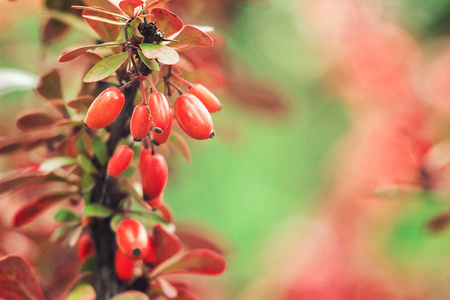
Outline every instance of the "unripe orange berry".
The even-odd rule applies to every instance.
[[[160,133],[166,129],[169,125],[170,121],[171,111],[167,100],[163,93],[156,92],[149,95],[148,104],[149,105],[151,117],[154,129],[155,132]]]
[[[147,135],[149,130],[151,126],[150,114],[147,105],[140,104],[134,108],[130,123],[130,131],[135,141],[139,141],[143,139]]]
[[[123,173],[129,165],[133,157],[134,153],[132,149],[125,145],[121,145],[116,151],[111,158],[108,164],[107,169],[107,173],[113,177],[116,177]]]
[[[214,113],[220,110],[221,108],[221,104],[217,97],[208,89],[204,86],[201,84],[194,84],[189,91],[189,93],[197,97],[205,106],[210,113]]]
[[[135,261],[129,258],[118,249],[116,250],[115,259],[115,271],[118,278],[122,281],[126,281],[130,280],[133,276],[134,271]]]
[[[179,96],[176,100],[174,106],[175,117],[176,117],[178,123],[184,132],[189,136],[195,139],[201,140],[211,138],[214,136],[213,124],[210,114],[202,102],[195,96],[188,93],[186,93]]]
[[[122,109],[125,102],[125,98],[123,94],[115,87],[110,87],[102,92],[92,103],[89,108],[86,117],[85,124],[89,127],[94,129],[98,129],[103,128],[111,124],[117,117],[120,113]]]
[[[125,219],[119,223],[116,233],[116,240],[120,251],[130,258],[133,259],[139,259],[143,257],[147,254],[148,248],[148,236],[147,232],[145,228],[139,221],[132,219]]]
[[[161,154],[149,155],[144,153],[140,160],[140,167],[142,183],[143,191],[145,200],[151,200],[157,198],[163,191],[167,182],[168,174],[168,167],[165,158]]]
[[[172,132],[173,122],[173,118],[172,114],[170,115],[170,119],[169,126],[161,133],[153,133],[153,140],[157,145],[161,145],[167,142]]]

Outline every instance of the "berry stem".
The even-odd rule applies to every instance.
[[[172,76],[184,83],[189,89],[194,85],[190,82],[186,80],[182,77],[173,72],[171,72],[171,76]]]

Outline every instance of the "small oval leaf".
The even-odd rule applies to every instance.
[[[189,48],[196,47],[209,47],[213,46],[213,41],[210,36],[201,30],[195,27],[190,25],[186,25],[182,30],[176,37],[176,41],[167,45],[177,50],[185,50]]]
[[[69,101],[67,104],[69,107],[74,109],[80,112],[86,112],[88,109],[90,105],[94,100],[94,97],[92,96],[82,96],[75,99]]]
[[[55,221],[60,222],[73,222],[80,221],[81,219],[80,217],[71,211],[67,209],[63,208],[56,213],[54,217]]]
[[[120,33],[121,27],[115,25],[102,22],[95,21],[88,18],[85,18],[86,23],[93,29],[104,42],[116,41],[116,40]],[[114,21],[118,21],[116,17],[107,13],[103,12],[88,10],[83,10],[83,16],[95,16]]]
[[[18,119],[16,125],[20,130],[25,132],[42,129],[43,128],[51,126],[51,125],[58,119],[54,117],[45,113],[31,113],[23,116]]]
[[[53,157],[51,158],[46,160],[39,166],[39,170],[43,172],[51,172],[61,168],[62,167],[74,164],[77,162],[74,158],[68,157]]]
[[[87,83],[92,82],[96,82],[106,78],[115,72],[125,61],[128,57],[128,52],[124,52],[122,53],[110,56],[104,59],[92,67],[88,72],[84,78],[83,81]]]
[[[91,204],[87,204],[84,211],[84,215],[91,217],[106,218],[112,215],[113,213],[113,211],[111,209],[100,204],[94,203],[89,203]]]
[[[68,51],[63,53],[59,60],[59,62],[67,62],[72,60],[78,57],[83,54],[89,50],[90,50],[101,47],[118,47],[123,45],[123,42],[118,41],[116,42],[110,42],[97,45],[91,45],[79,47]]]
[[[133,18],[135,9],[136,8],[144,4],[145,3],[141,0],[124,0],[119,3],[119,8],[126,14],[131,18]]]
[[[175,50],[167,46],[156,44],[142,43],[140,46],[143,53],[146,58],[151,59],[156,59],[160,62],[164,64],[171,65],[178,63],[179,59],[179,55],[178,54]]]
[[[158,29],[164,32],[166,38],[170,37],[174,34],[178,32],[183,29],[183,21],[172,12],[166,9],[162,8],[154,8],[151,12],[152,16],[153,14],[152,20],[157,25]]]
[[[173,131],[169,139],[170,145],[174,148],[185,158],[188,163],[191,163],[191,159],[189,147],[183,136],[182,136],[177,132]]]
[[[93,164],[90,159],[83,155],[78,155],[77,158],[77,160],[83,170],[88,173],[94,173],[96,172],[96,168]]]
[[[14,216],[13,220],[13,224],[16,228],[26,224],[34,219],[52,205],[57,203],[70,197],[77,193],[73,191],[61,191],[48,194],[44,195],[26,203],[18,210]]]
[[[138,50],[138,54],[143,63],[151,70],[157,72],[160,70],[159,64],[153,59],[149,59],[146,57],[145,56],[141,50]]]

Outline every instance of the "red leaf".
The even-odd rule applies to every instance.
[[[167,231],[161,224],[157,224],[153,230],[153,239],[155,247],[156,261],[155,266],[163,262],[174,255],[179,252],[181,248],[181,244],[177,236]]]
[[[57,69],[52,69],[47,73],[43,75],[40,79],[37,87],[37,91],[41,96],[47,100],[50,100],[50,104],[56,108],[62,115],[64,117],[69,117],[64,103],[60,102],[52,102],[52,100],[57,99],[63,99],[62,87],[59,73]]]
[[[211,229],[194,224],[183,223],[177,225],[177,235],[185,248],[190,249],[196,249],[200,248],[207,249],[211,250],[219,254],[224,255],[229,249],[225,241],[223,241],[219,235]]]
[[[213,42],[210,36],[204,32],[194,26],[186,25],[182,30],[179,35],[175,36],[176,42],[172,42],[167,45],[177,50],[184,50],[188,49],[192,47],[209,47],[213,46]]]
[[[163,219],[167,221],[168,223],[172,223],[174,219],[173,212],[170,207],[169,207],[167,203],[163,202],[159,207],[158,210],[160,213]]]
[[[187,290],[186,290],[179,292],[179,294],[176,298],[170,299],[173,300],[201,300],[196,295],[191,292]]]
[[[45,300],[45,299],[39,285],[35,274],[30,264],[22,257],[15,255],[8,255],[0,259],[0,297],[12,300],[16,299],[39,300]]]
[[[0,154],[4,154],[9,153],[25,148],[35,147],[44,144],[51,142],[56,142],[62,140],[65,136],[55,132],[49,132],[41,132],[40,133],[16,135],[14,136],[4,138],[0,140]],[[0,185],[0,191],[2,188]]]
[[[144,7],[143,11],[145,11],[150,8],[159,4],[166,3],[164,2],[168,2],[171,0],[156,0],[152,2],[151,3]]]
[[[86,112],[92,102],[93,102],[94,98],[95,97],[91,96],[87,95],[89,96],[82,96],[72,100],[67,103],[68,106],[78,111],[82,112]]]
[[[31,113],[23,116],[18,119],[16,124],[19,129],[26,132],[29,131],[37,130],[43,128],[51,126],[57,119],[54,117],[50,115],[43,113]]]
[[[162,8],[156,8],[151,11],[152,16],[152,21],[154,21],[158,28],[160,30],[164,32],[164,36],[167,38],[183,29],[183,24],[182,20],[169,10]]]
[[[16,213],[13,219],[13,226],[17,227],[21,226],[31,221],[48,208],[52,205],[60,201],[64,200],[73,195],[77,193],[73,191],[61,191],[41,196],[31,201],[24,204]]]
[[[107,42],[109,43],[105,43],[97,45],[91,45],[79,47],[65,52],[62,55],[59,60],[59,62],[67,62],[72,60],[76,58],[90,50],[100,47],[118,47],[123,45],[123,42]]]
[[[64,23],[59,20],[52,18],[50,18],[44,25],[42,29],[42,33],[41,34],[44,44],[50,44],[56,41],[62,37],[64,36],[64,34],[68,32],[70,28],[67,24]]]
[[[180,256],[166,264],[159,267],[154,270],[151,275],[155,276],[158,274],[174,274],[181,273],[188,274],[207,275],[209,276],[214,275],[218,275],[224,272],[226,267],[226,263],[223,257],[218,254],[217,253],[207,249],[196,249],[188,252]]]
[[[161,277],[157,277],[157,280],[159,284],[159,286],[161,290],[166,297],[171,299],[177,297],[178,293],[176,288],[170,283],[168,281]]]
[[[102,22],[100,22],[85,18],[85,20],[88,24],[98,35],[104,42],[109,42],[116,41],[121,31],[121,27],[114,25]],[[119,21],[117,18],[106,13],[103,13],[98,11],[84,10],[83,12],[83,16],[96,16],[115,21]]]
[[[140,0],[123,0],[125,1],[121,1],[119,4],[120,9],[131,18],[133,18],[135,9],[136,8],[144,4],[144,2]]]

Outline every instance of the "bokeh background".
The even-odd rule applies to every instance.
[[[177,154],[171,155],[171,174],[165,197],[181,226],[197,226],[210,233],[225,250],[229,268],[221,278],[199,279],[199,287],[206,299],[449,299],[450,260],[449,205],[448,163],[450,150],[448,146],[450,107],[450,0],[396,0],[374,1],[352,0],[263,0],[215,1],[171,0],[171,9],[189,23],[213,26],[225,39],[218,50],[223,60],[223,82],[215,88],[224,108],[214,116],[216,138],[207,142],[190,141],[192,161],[189,165]],[[58,55],[72,44],[87,44],[86,39],[91,39],[83,28],[74,28],[63,38],[46,47],[42,47],[41,26],[49,16],[41,1],[0,1],[0,67],[20,70],[39,76],[47,69],[58,65]],[[39,106],[40,101],[32,90],[22,90],[0,94],[0,135],[21,134],[13,127],[16,117],[31,106]],[[3,214],[0,220],[2,231],[11,231],[11,217]],[[4,171],[14,167],[7,157],[2,157],[0,165]],[[65,75],[65,80],[81,80],[82,73]],[[0,200],[0,206],[12,213],[11,203]],[[66,92],[68,100],[77,91],[69,86]],[[2,253],[17,251],[12,247],[2,247]]]

